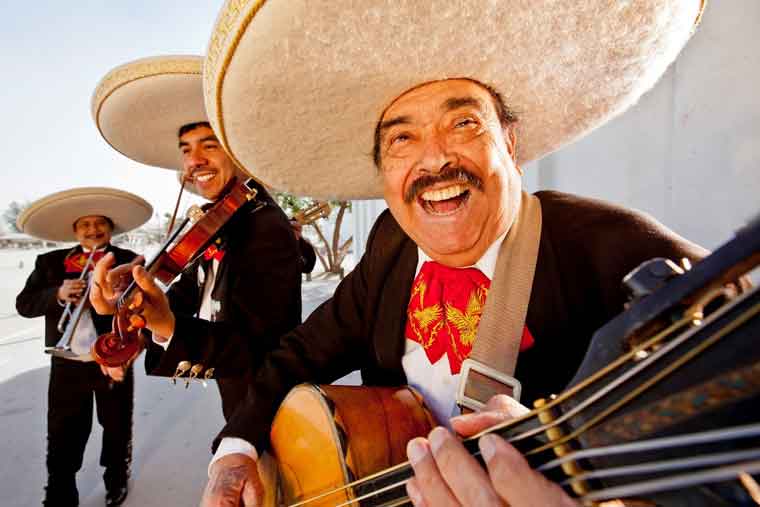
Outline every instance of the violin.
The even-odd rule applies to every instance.
[[[698,507],[760,504],[760,489],[754,477],[760,477],[760,289],[732,290],[732,283],[760,264],[760,216],[722,247],[688,270],[662,259],[647,262],[628,277],[627,285],[637,297],[629,308],[596,332],[579,371],[563,393],[534,401],[533,411],[465,440],[465,448],[482,462],[476,440],[485,433],[497,433],[521,451],[532,466],[562,486],[585,507]],[[414,472],[405,458],[405,445],[411,438],[427,435],[435,423],[420,397],[412,388],[364,387],[304,384],[293,389],[281,404],[270,429],[271,456],[264,454],[258,465],[267,492],[266,507],[410,506],[404,485]]]
[[[146,265],[146,269],[155,278],[167,286],[190,264],[198,258],[211,244],[224,226],[244,204],[254,199],[257,193],[252,179],[240,182],[234,177],[222,191],[224,196],[205,211],[196,205],[192,206],[179,226],[175,227],[156,255]],[[134,279],[118,299],[113,319],[112,332],[100,335],[93,345],[91,351],[95,361],[104,366],[114,367],[128,364],[144,349],[144,339],[141,331],[147,324],[142,314],[143,295]]]

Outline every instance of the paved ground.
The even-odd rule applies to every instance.
[[[24,507],[40,504],[45,478],[45,436],[46,396],[50,359],[42,351],[43,319],[24,319],[15,314],[15,298],[32,268],[38,251],[0,251],[0,377],[0,503],[5,507]],[[141,358],[136,366],[136,389],[134,413],[134,453],[131,492],[124,506],[183,506],[196,505],[205,484],[210,442],[223,423],[217,387],[212,384],[205,388],[197,382],[185,389],[183,384],[174,386],[166,379],[146,377]],[[99,425],[95,423],[87,448],[83,467],[77,477],[81,507],[103,506],[104,491],[101,476],[103,470],[98,464],[101,434]],[[304,312],[305,316],[331,295],[338,281],[334,280],[317,280],[304,284]],[[355,374],[348,381],[356,381]]]

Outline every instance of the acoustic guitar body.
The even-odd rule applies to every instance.
[[[260,466],[265,482],[278,481],[278,487],[266,487],[267,491],[279,491],[279,499],[267,498],[266,507],[287,506],[322,495],[319,499],[307,502],[303,507],[316,507],[344,505],[359,506],[359,501],[352,501],[362,495],[356,488],[341,489],[336,492],[328,493],[354,481],[406,461],[406,443],[413,438],[427,435],[435,424],[434,418],[423,404],[421,396],[409,386],[400,388],[340,386],[329,385],[321,386],[304,384],[292,390],[281,405],[273,422],[271,433],[271,448],[279,468],[275,474],[271,460],[265,460]],[[372,501],[361,504],[373,505]]]

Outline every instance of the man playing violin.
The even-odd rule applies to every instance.
[[[98,421],[104,430],[100,462],[105,469],[106,506],[120,505],[127,496],[132,444],[133,375],[131,368],[123,372],[121,382],[113,383],[93,360],[89,350],[98,335],[111,330],[111,319],[97,314],[88,307],[84,308],[78,322],[73,318],[61,320],[63,312],[89,302],[82,299],[88,284],[87,275],[102,256],[108,254],[122,263],[128,263],[137,256],[134,252],[114,246],[110,243],[112,234],[126,232],[143,224],[152,214],[151,206],[137,196],[114,189],[83,188],[56,193],[32,204],[18,218],[19,228],[30,235],[54,241],[76,241],[78,246],[52,251],[37,257],[34,269],[16,300],[17,311],[24,317],[45,317],[45,345],[52,358],[48,396],[47,432],[47,485],[43,505],[79,505],[75,476],[82,464],[85,447],[91,429],[94,397]],[[70,343],[57,347],[63,331],[71,336]]]
[[[301,256],[296,238],[286,216],[262,185],[255,181],[250,184],[257,192],[256,196],[236,211],[204,254],[184,268],[180,276],[160,299],[164,306],[153,306],[156,295],[148,290],[143,316],[153,336],[147,340],[146,367],[148,374],[216,379],[221,396],[223,415],[228,418],[246,393],[248,380],[267,351],[273,347],[278,337],[301,322]],[[241,182],[248,178],[225,152],[206,120],[200,77],[201,58],[195,57],[158,57],[132,62],[113,71],[101,82],[118,88],[119,93],[99,93],[110,88],[99,87],[94,102],[96,122],[106,140],[121,152],[134,159],[156,167],[182,168],[181,181],[192,191],[212,203],[220,201],[234,181]],[[105,275],[117,262],[108,255],[95,269],[95,278],[103,289],[97,288],[90,295],[94,306],[101,313],[113,313],[115,298],[109,281],[132,267],[122,266]],[[128,79],[132,70],[143,77],[137,80]],[[124,78],[125,82],[111,82],[112,76]],[[137,277],[145,277],[145,271],[139,268]],[[144,94],[145,89],[151,89],[150,100]],[[109,370],[118,376],[117,368]],[[151,69],[147,75],[141,69]]]

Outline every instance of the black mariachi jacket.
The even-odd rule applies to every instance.
[[[201,378],[209,368],[213,368],[213,378],[239,378],[257,367],[266,352],[273,348],[278,337],[301,323],[301,265],[298,244],[285,214],[262,187],[255,185],[258,192],[256,199],[244,205],[227,223],[219,235],[219,245],[225,254],[220,261],[212,296],[215,302],[212,322],[198,318],[207,264],[212,262],[201,257],[188,266],[166,292],[176,319],[175,331],[167,351],[147,338],[146,370],[149,375],[173,376],[180,360],[202,365]]]
[[[535,340],[534,346],[520,354],[514,376],[523,383],[523,399],[529,400],[561,391],[573,376],[584,355],[594,331],[621,311],[626,298],[621,286],[623,276],[646,260],[656,257],[701,259],[705,252],[643,214],[599,201],[556,192],[539,192],[543,221],[538,257],[526,322]],[[418,259],[417,246],[403,231],[387,210],[377,220],[368,240],[366,252],[354,270],[339,284],[333,297],[312,313],[306,322],[281,338],[278,345],[265,359],[244,401],[214,442],[214,450],[223,437],[243,438],[262,450],[267,446],[271,421],[279,404],[291,388],[303,382],[326,384],[360,368],[365,385],[403,385],[406,381],[401,361],[405,345],[406,312]]]
[[[82,246],[71,248],[55,250],[38,256],[36,260],[35,267],[26,282],[25,286],[16,299],[16,307],[19,314],[29,318],[45,316],[45,347],[55,346],[62,335],[56,328],[64,308],[57,302],[57,292],[64,279],[74,279],[79,277],[80,273],[65,273],[64,259],[71,253],[82,253]],[[91,307],[90,312],[95,328],[100,335],[112,331],[112,315],[98,315]],[[108,245],[105,252],[114,253],[117,265],[131,262],[138,255],[132,251]]]

